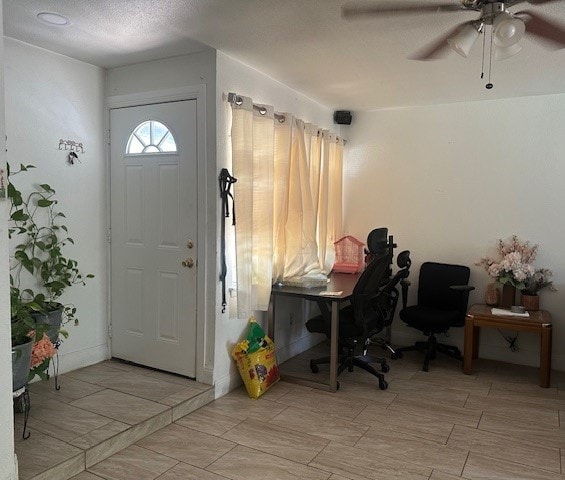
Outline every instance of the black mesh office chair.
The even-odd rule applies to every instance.
[[[376,256],[389,255],[389,266],[386,273],[383,277],[384,283],[389,280],[392,275],[393,251],[397,246],[394,242],[392,235],[388,236],[388,229],[385,227],[381,227],[372,230],[367,237],[367,248],[365,249],[366,259],[370,259]]]
[[[365,251],[367,261],[376,256],[385,255],[389,255],[389,266],[386,273],[383,277],[381,281],[382,286],[386,285],[391,280],[393,271],[392,266],[393,262],[394,250],[397,246],[392,235],[388,236],[388,230],[385,226],[371,230],[367,237],[367,247]],[[384,349],[388,349],[393,354],[396,352],[390,343],[391,339],[391,325],[395,314],[398,296],[394,302],[390,302],[390,308],[387,314],[387,319],[384,326],[385,336],[377,335],[371,339],[371,344],[379,345]]]
[[[399,316],[407,325],[420,331],[428,337],[427,341],[418,341],[412,346],[397,348],[392,358],[400,358],[405,351],[426,351],[423,366],[423,371],[428,371],[430,360],[436,359],[436,353],[440,352],[458,360],[462,360],[461,352],[458,347],[437,342],[436,334],[446,333],[451,327],[464,327],[469,293],[474,287],[468,285],[470,273],[470,269],[465,266],[446,264],[431,262],[422,263],[419,275],[418,296],[416,305],[406,307],[406,296],[403,297],[404,308],[400,311]]]
[[[384,391],[388,386],[383,374],[378,372],[370,363],[380,363],[381,371],[385,373],[389,370],[386,359],[367,355],[367,348],[370,342],[370,337],[383,329],[386,319],[390,301],[399,295],[395,285],[408,275],[408,270],[410,265],[409,252],[405,251],[399,255],[399,262],[404,266],[385,286],[381,286],[381,281],[386,272],[389,265],[388,255],[373,258],[359,278],[353,292],[350,306],[340,311],[339,335],[338,342],[340,352],[339,356],[338,376],[347,368],[349,372],[356,366],[374,375],[379,381],[379,388]],[[327,312],[310,319],[306,323],[307,330],[313,333],[323,333],[330,337],[331,318]],[[330,356],[310,361],[310,367],[313,373],[319,372],[318,364],[330,363]],[[355,350],[362,347],[362,354],[357,356]]]

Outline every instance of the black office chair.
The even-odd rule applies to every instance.
[[[378,372],[370,363],[380,363],[381,371],[385,373],[389,371],[386,359],[367,355],[367,348],[370,342],[370,337],[382,330],[387,319],[386,313],[389,309],[389,302],[393,299],[398,297],[397,284],[408,275],[408,270],[410,265],[409,252],[403,252],[398,256],[404,266],[384,287],[380,287],[382,278],[389,265],[389,259],[387,255],[373,258],[359,278],[353,292],[350,306],[340,311],[339,335],[338,342],[339,349],[338,368],[338,376],[347,368],[349,372],[356,366],[374,375],[379,381],[379,388],[384,391],[388,386],[383,374]],[[327,309],[322,309],[322,314],[311,319],[306,322],[307,330],[313,333],[324,333],[330,337],[331,318]],[[318,365],[330,362],[330,356],[311,360],[310,365],[311,371],[316,374],[319,370]],[[362,355],[356,355],[355,349],[362,345]]]
[[[465,266],[428,262],[424,262],[421,267],[419,275],[418,296],[416,305],[406,307],[406,296],[403,295],[403,308],[398,315],[409,326],[418,330],[428,337],[427,341],[418,341],[412,346],[397,348],[392,358],[402,358],[402,352],[409,351],[426,351],[422,370],[428,372],[430,360],[436,359],[436,353],[440,352],[458,360],[462,360],[461,352],[458,347],[437,342],[436,334],[446,333],[451,327],[464,327],[469,293],[474,287],[468,285],[470,273],[470,269]]]
[[[367,247],[365,250],[366,260],[369,260],[376,256],[389,255],[389,266],[386,273],[383,278],[386,282],[392,275],[392,269],[393,249],[397,247],[397,246],[394,242],[392,235],[388,236],[388,229],[385,227],[381,227],[372,230],[367,237]]]
[[[386,285],[391,280],[393,271],[392,266],[393,262],[394,250],[397,246],[392,235],[388,236],[388,230],[385,226],[371,230],[367,237],[367,248],[365,249],[366,261],[371,259],[376,256],[385,255],[389,255],[389,266],[386,273],[383,277],[381,281],[382,286]],[[395,314],[397,301],[390,302],[390,309],[387,315],[389,320],[385,322],[384,331],[385,329],[385,337],[379,336],[378,335],[371,339],[371,344],[378,345],[394,354],[396,350],[390,345],[391,337],[390,327]]]

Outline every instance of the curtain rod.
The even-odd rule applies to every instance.
[[[242,105],[244,99],[240,95],[230,92],[227,96],[228,103],[237,105],[238,106]],[[266,115],[267,111],[265,107],[259,105],[253,104],[253,109],[257,111],[262,115]],[[274,113],[274,117],[280,122],[278,123],[285,123],[286,119],[285,115],[276,113]],[[344,146],[348,142],[344,139],[342,139]],[[340,137],[336,137],[336,142],[339,142]]]
[[[229,93],[227,101],[230,103],[233,103],[239,106],[243,103],[243,98],[235,93]],[[253,109],[257,111],[262,115],[266,115],[267,111],[265,107],[259,105],[253,104]],[[285,115],[274,113],[274,117],[281,123],[285,123],[286,119]]]

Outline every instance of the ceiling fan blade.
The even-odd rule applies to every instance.
[[[368,4],[358,4],[342,7],[342,18],[355,18],[367,16],[383,16],[393,14],[411,14],[452,12],[454,11],[469,10],[461,4],[437,3],[430,3],[425,2],[419,3],[403,4],[387,2],[376,5],[374,3]]]
[[[508,9],[512,7],[521,3],[528,3],[532,5],[542,5],[544,4],[564,1],[562,0],[506,0],[508,1],[504,1],[505,7],[505,9]]]
[[[557,49],[565,48],[565,25],[558,24],[540,15],[529,10],[519,12],[515,15],[523,19],[526,25],[526,32],[535,36]]]
[[[548,3],[559,2],[563,0],[521,0],[530,4],[535,5],[540,5]]]
[[[447,40],[454,35],[464,26],[471,22],[465,22],[458,25],[434,40],[434,41],[427,45],[409,57],[411,58],[409,59],[423,61],[436,60],[444,57],[451,51]]]

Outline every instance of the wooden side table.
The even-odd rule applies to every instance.
[[[501,316],[492,314],[490,305],[474,304],[468,311],[466,316],[465,327],[464,353],[463,372],[467,374],[472,374],[472,360],[478,358],[479,348],[480,327],[486,327],[538,333],[540,337],[540,386],[546,388],[550,386],[552,339],[552,330],[551,315],[546,311],[542,310],[531,312],[529,317]]]

